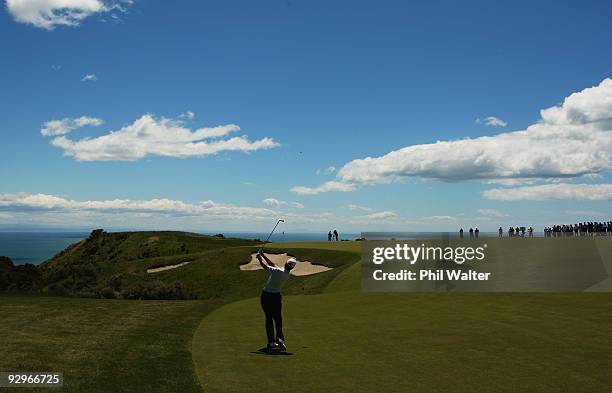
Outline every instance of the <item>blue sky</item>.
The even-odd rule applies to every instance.
[[[603,81],[612,76],[612,29],[609,22],[612,6],[609,2],[488,2],[314,1],[123,1],[73,0],[74,9],[53,9],[54,0],[44,1],[8,0],[0,15],[0,106],[2,110],[0,157],[0,224],[74,225],[203,230],[264,230],[278,218],[286,217],[288,231],[317,231],[337,227],[345,231],[393,229],[416,231],[477,227],[488,230],[510,225],[540,226],[586,219],[611,219],[612,89]],[[531,140],[507,143],[474,139],[520,130],[542,123],[549,126]],[[241,128],[219,136],[177,143],[178,134],[233,124]],[[452,154],[431,143],[471,139],[472,144],[448,146]],[[146,115],[145,134],[125,135]],[[523,146],[534,146],[534,161],[516,154]],[[570,116],[578,110],[597,118],[580,123]],[[114,130],[119,143],[109,147],[103,137]],[[50,121],[60,121],[47,136],[41,135],[41,129]],[[543,120],[540,110],[558,105],[560,109]],[[588,133],[589,143],[576,142],[575,132]],[[567,153],[567,162],[551,163],[551,157]],[[412,146],[416,149],[385,158],[386,154]],[[583,95],[563,106],[565,98],[579,91]],[[201,154],[214,144],[217,154]],[[534,143],[547,134],[551,143]],[[325,183],[337,191],[320,192]],[[375,160],[354,163],[369,156]]]

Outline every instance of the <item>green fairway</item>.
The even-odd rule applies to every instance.
[[[142,301],[0,296],[0,349],[0,371],[51,371],[64,373],[64,391],[79,393],[138,392],[200,392],[201,388],[194,374],[190,345],[193,333],[199,322],[217,304],[209,301]],[[24,392],[29,390],[21,388],[13,391]]]
[[[611,294],[363,294],[356,291],[322,295],[286,297],[284,307],[287,343],[293,356],[271,356],[253,353],[265,344],[263,318],[257,298],[221,307],[204,319],[194,338],[194,360],[200,380],[206,392],[238,392],[257,391],[280,392],[346,391],[423,392],[509,392],[522,391],[555,392],[566,391],[601,392],[611,387],[612,349],[612,316],[610,312]]]

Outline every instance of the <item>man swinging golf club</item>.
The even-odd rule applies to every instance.
[[[265,315],[265,325],[268,343],[267,348],[268,351],[286,351],[282,325],[282,304],[281,291],[283,284],[288,280],[291,270],[296,266],[296,260],[291,258],[285,263],[284,267],[277,267],[260,249],[257,256],[258,261],[262,267],[271,273],[261,293],[261,305]],[[276,335],[274,328],[276,326]]]

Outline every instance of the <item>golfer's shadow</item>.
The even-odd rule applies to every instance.
[[[249,353],[261,355],[278,356],[290,356],[294,354],[286,351],[269,350],[265,347],[261,348],[256,351],[253,351]]]

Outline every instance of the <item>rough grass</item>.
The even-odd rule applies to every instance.
[[[193,372],[191,356],[191,339],[194,331],[203,316],[218,305],[213,301],[150,301],[0,296],[0,312],[2,323],[0,327],[0,371],[47,371],[64,372],[64,391],[79,393],[110,392],[200,392],[201,388]],[[28,390],[20,388],[13,391],[24,392]]]

